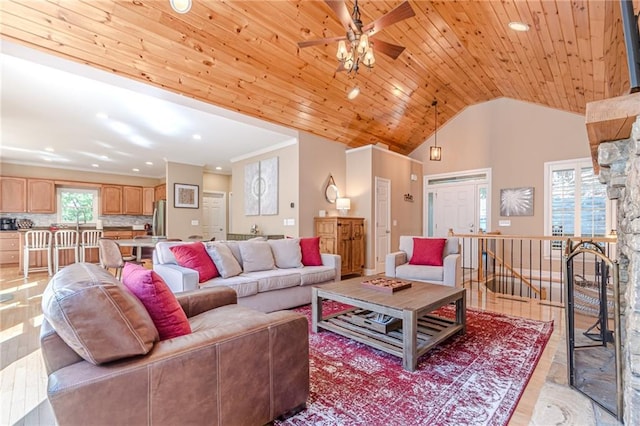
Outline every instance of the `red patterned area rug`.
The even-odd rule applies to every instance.
[[[402,369],[402,359],[327,331],[316,333],[310,332],[310,367],[311,389],[306,410],[278,424],[289,425],[501,425],[507,424],[553,330],[553,322],[542,322],[469,309],[467,313],[467,331],[444,342],[422,356],[414,373]],[[325,300],[324,313],[341,311],[346,306]],[[440,308],[437,314],[453,318],[453,306]],[[310,305],[296,310],[310,316]]]

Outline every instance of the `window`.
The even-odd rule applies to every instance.
[[[98,217],[98,193],[97,189],[76,188],[57,188],[57,195],[58,215],[57,219],[59,223],[82,223],[94,223]]]
[[[600,183],[594,172],[591,159],[580,159],[567,161],[545,163],[545,235],[596,237],[606,236],[612,230],[614,202],[607,200],[606,185]],[[552,243],[552,250],[561,250],[564,240],[559,240]]]

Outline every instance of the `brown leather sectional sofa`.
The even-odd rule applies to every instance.
[[[303,408],[309,391],[308,323],[304,316],[294,312],[282,311],[267,314],[237,305],[235,292],[228,288],[210,288],[176,295],[189,320],[193,333],[160,342],[144,307],[109,274],[95,265],[77,264],[65,268],[53,277],[43,297],[44,319],[41,332],[41,348],[49,376],[48,395],[58,423],[62,425],[263,425],[282,415]]]

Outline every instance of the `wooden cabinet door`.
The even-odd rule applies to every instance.
[[[338,239],[339,248],[338,252],[342,259],[342,274],[349,274],[353,272],[351,246],[352,248],[351,233],[351,222],[344,220],[340,220],[338,224],[338,230],[339,234]]]
[[[102,185],[100,197],[101,197],[101,210],[103,215],[122,214],[122,186],[116,185]]]
[[[152,215],[153,211],[155,196],[155,188],[151,187],[144,187],[143,190],[143,204],[142,215]]]
[[[364,225],[363,220],[354,220],[351,225],[352,239],[351,250],[352,272],[361,274],[364,267],[365,256],[364,235]]]
[[[24,178],[4,177],[0,177],[0,212],[13,213],[23,213],[27,211],[27,180]]]
[[[167,199],[166,190],[166,184],[163,184],[159,185],[154,188],[155,192],[155,198],[154,196],[155,201],[161,200],[165,200]]]
[[[56,212],[55,182],[51,180],[35,179],[28,179],[27,184],[28,208],[28,213],[46,213],[50,214]]]
[[[142,215],[143,207],[143,192],[142,187],[124,186],[122,189],[123,196],[122,199],[122,214],[129,215]]]

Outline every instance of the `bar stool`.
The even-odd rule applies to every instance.
[[[24,234],[23,257],[23,274],[26,279],[28,276],[29,270],[36,271],[46,270],[43,268],[30,268],[30,253],[40,251],[46,251],[47,268],[49,276],[52,276],[51,253],[52,232],[45,230],[29,230]]]
[[[58,272],[59,268],[59,257],[60,251],[67,250],[73,250],[74,256],[74,263],[79,262],[79,251],[78,247],[79,239],[79,233],[75,230],[59,230],[54,233],[54,256],[53,254],[55,272]]]
[[[83,230],[82,233],[81,243],[80,250],[80,254],[81,262],[86,262],[86,249],[99,249],[98,240],[103,237],[103,230]]]

